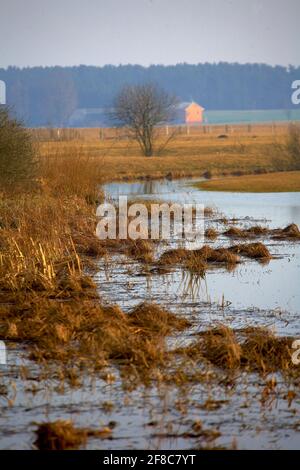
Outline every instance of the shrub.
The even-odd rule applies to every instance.
[[[11,117],[7,108],[0,108],[0,188],[5,189],[16,188],[16,186],[26,186],[31,185],[34,181],[36,161],[34,147],[29,132],[23,127],[22,123],[15,118]]]

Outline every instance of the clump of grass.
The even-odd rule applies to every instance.
[[[291,354],[293,338],[289,337],[277,337],[269,330],[265,328],[249,328],[241,332],[245,335],[245,340],[242,345],[242,353],[241,362],[242,366],[252,371],[266,372],[287,371],[292,368]]]
[[[177,353],[185,355],[195,360],[200,361],[204,360],[220,368],[230,370],[245,369],[250,372],[268,373],[279,371],[286,373],[294,373],[294,368],[291,360],[293,337],[276,337],[269,329],[258,327],[251,327],[238,330],[234,330],[225,325],[220,325],[209,330],[199,333],[197,341],[185,348],[177,350]]]
[[[264,235],[268,234],[269,230],[265,227],[263,227],[259,225],[255,225],[247,229],[246,232],[253,235],[258,236]]]
[[[258,242],[259,243],[241,244],[235,245],[230,247],[229,250],[230,252],[238,254],[249,258],[256,259],[268,260],[272,258],[272,257],[267,247],[262,243]]]
[[[257,225],[258,226],[254,226],[247,229],[241,229],[237,227],[231,227],[223,233],[226,236],[232,238],[247,238],[256,237],[268,234],[268,229]]]
[[[196,358],[203,358],[215,365],[221,368],[232,369],[239,367],[241,355],[241,347],[235,340],[234,332],[228,327],[224,325],[220,325],[219,327],[211,330],[208,330],[200,334],[200,339],[197,343],[193,344],[187,348],[186,353],[188,356]]]
[[[204,209],[204,216],[207,217],[211,217],[215,215],[217,211],[216,210],[214,207],[206,206]]]
[[[210,228],[206,229],[205,233],[205,237],[214,240],[212,239],[216,239],[218,236],[218,231],[213,228]]]
[[[153,261],[153,250],[154,252],[153,242],[150,240],[139,239],[135,240],[128,239],[124,245],[124,249],[126,254],[133,258],[137,260],[145,263],[149,263]],[[121,245],[122,247],[122,242]]]
[[[204,277],[206,272],[208,268],[208,265],[204,259],[196,254],[193,253],[193,254],[187,257],[183,265],[183,266],[191,272],[201,276],[202,277]]]
[[[159,265],[168,265],[181,264],[188,269],[194,272],[198,272],[204,274],[209,265],[220,264],[230,267],[236,265],[239,261],[239,257],[234,253],[224,248],[219,248],[215,249],[205,244],[202,248],[194,250],[189,250],[182,248],[174,249],[166,251],[161,257],[159,261]]]
[[[173,332],[173,331],[186,329],[191,324],[187,319],[178,317],[177,315],[167,311],[156,304],[142,303],[135,308],[129,315],[129,322],[131,326],[142,328],[146,334],[150,335],[159,333],[163,335],[167,335]]]
[[[108,427],[101,430],[94,430],[86,428],[76,428],[72,422],[67,420],[59,420],[52,422],[48,422],[39,424],[35,432],[36,434],[36,439],[34,443],[38,450],[50,451],[57,450],[64,450],[77,449],[85,445],[89,436],[90,437],[107,438],[111,436],[111,429]]]
[[[177,249],[173,249],[165,251],[161,256],[159,260],[159,264],[162,265],[172,265],[182,263],[186,258],[188,254],[188,250],[187,250],[183,248],[175,248]]]
[[[276,239],[286,239],[295,240],[300,239],[300,231],[297,225],[295,224],[291,224],[289,225],[283,229],[277,229],[273,231],[273,238]]]
[[[194,254],[198,257],[202,258],[205,262],[210,263],[222,263],[230,265],[235,264],[239,262],[239,257],[233,253],[229,250],[224,248],[220,248],[214,249],[207,245],[204,245],[200,250],[194,250]]]
[[[236,227],[231,227],[223,233],[226,236],[234,238],[246,238],[247,236],[244,231],[245,230],[240,229]]]

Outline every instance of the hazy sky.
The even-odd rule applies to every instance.
[[[300,0],[0,0],[0,67],[11,65],[23,66],[44,65],[75,65],[82,64],[95,65],[136,63],[144,65],[155,64],[172,64],[180,62],[190,63],[227,61],[232,62],[263,62],[271,64],[300,65]]]

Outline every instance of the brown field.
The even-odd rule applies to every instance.
[[[142,156],[136,143],[132,142],[117,134],[121,130],[113,129],[104,129],[106,137],[101,139],[101,129],[65,130],[66,140],[58,140],[46,134],[46,130],[36,130],[35,135],[40,141],[41,156],[58,160],[59,166],[62,159],[66,158],[68,163],[73,156],[72,166],[75,158],[88,158],[87,167],[101,169],[101,181],[124,180],[169,177],[177,178],[181,177],[200,176],[207,172],[217,176],[222,176],[269,172],[278,170],[278,161],[276,157],[280,155],[280,166],[289,169],[289,162],[287,157],[283,157],[279,147],[285,142],[287,126],[282,125],[275,128],[271,126],[250,126],[251,132],[247,126],[230,126],[224,135],[227,126],[219,126],[211,127],[211,132],[203,131],[205,127],[191,128],[188,135],[184,127],[184,132],[178,132],[175,137],[163,151],[150,158]],[[158,148],[163,147],[167,136],[161,134],[157,144]],[[226,138],[219,138],[226,135]]]

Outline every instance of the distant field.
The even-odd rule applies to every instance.
[[[287,126],[258,125],[254,126],[226,126],[212,127],[209,133],[207,127],[204,133],[204,127],[187,129],[181,129],[166,149],[149,158],[141,155],[137,144],[122,137],[120,129],[105,129],[105,138],[100,129],[62,130],[58,138],[56,131],[52,130],[52,139],[47,130],[36,130],[37,138],[43,136],[42,142],[39,143],[42,157],[49,158],[65,159],[71,163],[72,159],[89,158],[89,166],[94,166],[101,169],[101,182],[123,180],[149,178],[200,176],[209,171],[212,176],[228,176],[264,172],[278,171],[277,157],[280,153],[281,169],[289,169],[287,161],[286,166],[282,152],[278,152],[279,145],[284,143],[287,130]],[[164,144],[166,130],[162,129],[160,138],[157,144],[158,148]]]
[[[250,175],[235,177],[229,177],[202,182],[195,185],[197,187],[204,190],[217,191],[250,192],[300,192],[300,171],[294,171],[292,172],[283,172],[255,175]]]

